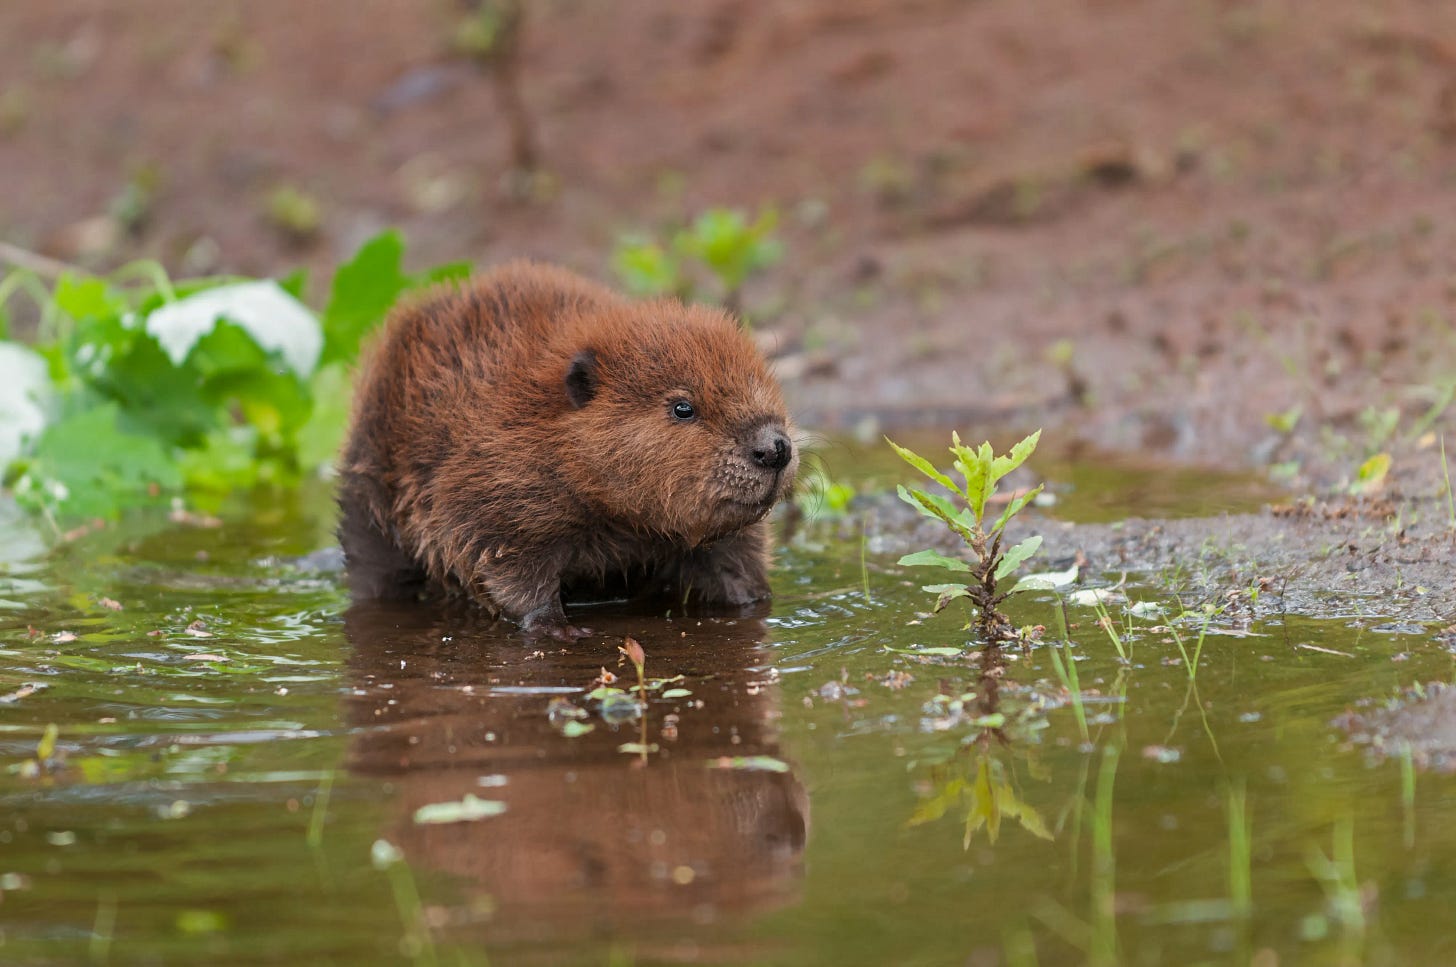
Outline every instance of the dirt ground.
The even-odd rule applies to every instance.
[[[446,3],[133,0],[0,4],[0,240],[98,269],[153,255],[177,273],[264,272],[332,264],[381,227],[402,226],[415,264],[534,255],[609,278],[609,250],[622,232],[658,227],[712,205],[779,207],[788,254],[750,288],[746,304],[775,351],[800,423],[816,431],[922,424],[956,425],[966,437],[1040,424],[1051,439],[1274,473],[1296,494],[1321,493],[1330,503],[1235,521],[1147,525],[1153,562],[1205,551],[1210,533],[1248,551],[1248,570],[1345,564],[1330,548],[1366,562],[1357,589],[1418,620],[1449,620],[1454,605],[1441,447],[1456,370],[1456,5],[1430,0],[1296,2],[1292,0],[715,0],[698,3],[531,0],[520,41],[519,82],[542,167],[532,179],[512,174],[508,130],[493,77],[450,50],[460,7]],[[1383,487],[1354,512],[1339,495],[1367,457],[1383,450],[1394,458]],[[268,211],[280,188],[317,200],[318,230],[300,239]],[[1113,558],[1130,533],[1082,529],[1062,543]],[[1403,604],[1396,591],[1418,582],[1441,596]],[[1420,558],[1422,581],[1405,578],[1405,558]]]

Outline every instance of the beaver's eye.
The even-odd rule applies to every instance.
[[[696,417],[696,413],[695,409],[691,403],[685,400],[679,400],[671,405],[671,412],[674,418],[680,421],[685,422],[691,421]]]

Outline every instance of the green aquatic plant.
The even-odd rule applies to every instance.
[[[230,278],[172,280],[156,263],[137,263],[105,277],[60,265],[49,285],[36,268],[18,268],[0,281],[0,313],[24,294],[35,302],[40,314],[35,336],[25,343],[0,338],[0,479],[19,502],[54,521],[114,517],[125,507],[266,485],[290,486],[332,464],[348,419],[350,370],[365,338],[402,294],[417,286],[469,273],[469,265],[453,264],[416,276],[402,271],[403,239],[391,230],[367,242],[334,276],[328,302],[318,314],[301,301],[305,280],[301,273],[279,281]]]
[[[1075,660],[1070,649],[1070,642],[1064,639],[1059,643],[1054,643],[1047,651],[1058,679],[1067,692],[1084,746],[1089,746],[1091,742],[1084,702]]]
[[[981,640],[991,645],[1017,638],[1011,620],[999,609],[1002,602],[1019,588],[1001,591],[999,586],[1038,550],[1043,538],[1034,535],[1009,548],[1003,546],[1006,525],[1042,491],[1042,484],[1011,497],[998,517],[987,526],[986,513],[997,492],[997,482],[1022,465],[1034,451],[1040,436],[1039,430],[1014,445],[1008,453],[997,457],[988,442],[974,448],[962,444],[958,434],[952,433],[953,466],[965,483],[960,485],[922,456],[887,439],[891,447],[912,467],[953,494],[964,505],[959,507],[943,495],[899,486],[899,497],[925,516],[939,520],[963,541],[975,559],[970,562],[928,549],[902,557],[898,563],[905,566],[934,566],[965,577],[964,582],[929,585],[923,589],[937,595],[936,613],[958,598],[968,599],[974,610],[974,623]]]
[[[1181,614],[1168,624],[1167,628],[1177,645],[1190,681],[1196,678],[1202,653],[1212,619],[1224,610],[1206,603],[1200,612],[1192,612],[1180,608]],[[1188,644],[1178,629],[1178,621],[1191,617],[1201,617],[1199,633],[1190,653]]]

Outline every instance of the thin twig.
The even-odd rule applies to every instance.
[[[24,269],[49,278],[56,278],[67,273],[91,274],[81,267],[32,252],[4,241],[0,241],[0,262],[15,268]]]

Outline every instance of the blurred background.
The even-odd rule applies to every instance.
[[[31,253],[98,270],[153,256],[175,274],[275,274],[312,266],[315,302],[331,267],[384,227],[402,228],[410,266],[535,256],[633,287],[661,267],[632,259],[710,210],[730,211],[773,236],[737,293],[703,284],[690,294],[737,303],[766,336],[804,422],[824,426],[902,419],[1063,422],[1100,445],[1265,463],[1290,445],[1272,417],[1298,409],[1327,427],[1355,426],[1370,404],[1423,413],[1449,367],[1452,195],[1456,182],[1456,6],[1436,0],[1326,0],[1317,7],[1288,0],[637,0],[217,1],[69,2],[0,4],[0,239]]]

